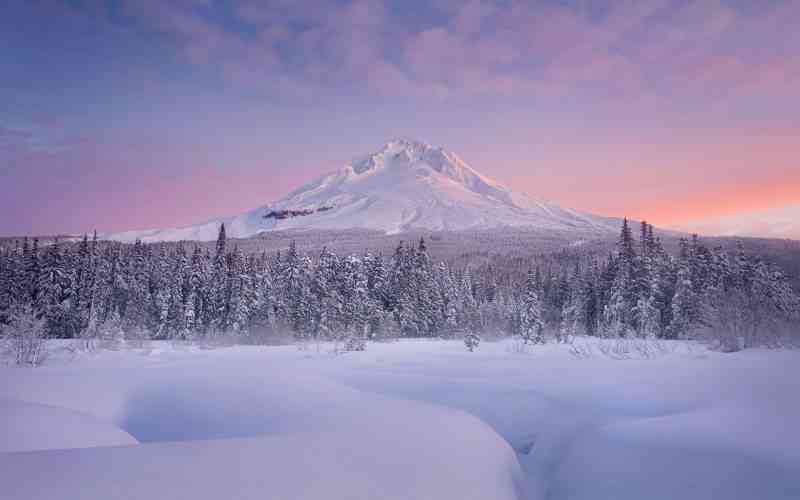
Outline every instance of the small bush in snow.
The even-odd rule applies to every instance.
[[[345,339],[344,346],[343,350],[348,352],[355,351],[362,351],[366,350],[366,342],[363,338],[356,336],[351,336]]]
[[[510,344],[506,348],[507,352],[514,354],[523,354],[528,352],[528,345],[524,338],[515,335]]]
[[[570,346],[569,350],[570,354],[579,359],[588,359],[594,356],[593,348],[591,344],[587,342],[573,342]]]
[[[685,344],[679,344],[675,342],[666,342],[653,339],[615,339],[601,340],[591,343],[586,341],[574,342],[570,347],[569,353],[579,359],[587,359],[595,356],[595,349],[600,354],[610,359],[619,360],[639,359],[643,360],[660,358],[677,351],[678,347]]]
[[[480,338],[477,334],[469,333],[464,337],[464,341],[465,345],[470,352],[472,352],[479,346],[480,342]]]
[[[45,344],[45,320],[37,318],[29,306],[18,310],[11,316],[9,324],[4,326],[2,330],[4,340],[16,364],[36,366],[42,363],[46,357]]]

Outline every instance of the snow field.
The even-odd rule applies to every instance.
[[[4,498],[402,498],[709,499],[800,499],[800,440],[795,429],[800,413],[797,385],[800,352],[756,350],[724,355],[684,343],[654,359],[613,360],[599,356],[578,360],[566,346],[550,344],[517,353],[510,342],[483,342],[475,353],[468,353],[460,341],[405,341],[369,345],[367,352],[333,355],[327,346],[302,352],[294,347],[235,347],[215,350],[183,349],[164,342],[147,351],[101,351],[68,361],[52,355],[48,365],[36,369],[0,368],[3,428],[7,435],[20,436],[12,450],[40,450],[21,453],[0,453],[0,495]],[[13,417],[14,406],[41,414],[35,419]],[[60,423],[65,415],[76,416],[70,425]]]
[[[306,358],[293,348],[256,349],[236,348],[213,351],[176,352],[165,349],[143,356],[128,352],[101,352],[67,364],[32,370],[4,368],[12,383],[3,390],[5,399],[27,395],[49,403],[39,406],[39,418],[32,422],[6,418],[9,432],[24,430],[30,441],[19,440],[12,451],[53,449],[20,453],[0,453],[0,489],[3,498],[47,499],[60,498],[192,498],[196,499],[243,498],[357,499],[394,498],[517,498],[521,476],[516,456],[507,443],[480,419],[454,409],[359,391],[314,373],[304,374],[303,366],[311,368],[320,361]],[[95,425],[61,427],[57,420],[79,407]],[[114,431],[129,439],[99,441],[98,433]],[[40,422],[51,426],[38,436]],[[277,364],[263,363],[274,356]]]

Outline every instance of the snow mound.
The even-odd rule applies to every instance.
[[[132,445],[138,442],[131,435],[111,423],[74,411],[58,407],[12,400],[0,400],[0,453],[24,451]]]
[[[529,227],[538,229],[604,233],[615,231],[618,224],[605,218],[579,213],[510,189],[474,170],[454,153],[419,141],[395,140],[386,144],[378,151],[355,160],[337,171],[307,184],[279,200],[241,215],[175,229],[135,231],[105,235],[109,239],[124,241],[143,241],[212,240],[216,238],[219,225],[225,223],[228,236],[244,238],[266,231],[290,229],[371,229],[394,234],[414,229],[443,230],[485,229],[500,227]]]
[[[115,424],[143,444],[79,449],[0,453],[0,496],[4,499],[116,498],[131,499],[169,498],[416,499],[696,499],[723,498],[731,500],[800,498],[800,449],[796,424],[800,416],[800,401],[796,388],[800,367],[798,351],[752,350],[731,354],[706,351],[700,344],[679,342],[661,358],[618,361],[600,356],[577,359],[566,345],[547,344],[524,352],[514,351],[510,342],[483,342],[475,352],[467,352],[462,342],[414,340],[371,344],[366,352],[332,355],[323,344],[317,352],[287,347],[237,347],[215,350],[181,349],[163,341],[150,357],[124,351],[108,352],[31,370],[0,367],[0,398],[56,405]],[[5,419],[5,435],[36,432],[44,424],[29,418]]]
[[[650,499],[701,498],[749,499],[760,498],[778,500],[800,499],[800,483],[797,479],[797,453],[791,458],[782,456],[787,447],[768,449],[770,431],[761,428],[768,422],[760,422],[759,418],[746,420],[749,425],[737,425],[742,412],[739,408],[727,409],[718,411],[705,410],[645,419],[622,420],[587,432],[566,453],[553,480],[557,488],[551,491],[554,497],[589,500],[599,498],[646,498]],[[575,481],[572,471],[581,470],[581,481]]]
[[[267,437],[223,440],[155,443],[123,448],[103,448],[27,454],[20,456],[0,455],[0,474],[9,499],[44,500],[66,498],[109,499],[168,499],[189,498],[195,500],[234,498],[242,500],[271,498],[300,500],[361,499],[515,499],[516,493],[510,466],[515,464],[513,455],[489,430],[466,418],[446,419],[453,431],[442,435],[439,428],[412,419],[409,426],[397,426],[398,418],[384,427],[378,422],[363,429],[344,428],[334,432],[304,433]],[[473,437],[466,442],[450,437],[459,431]],[[60,472],[41,479],[42,470]]]
[[[109,499],[190,498],[194,500],[286,498],[306,500],[353,499],[518,499],[521,472],[514,451],[490,426],[462,411],[414,401],[395,399],[356,390],[322,376],[313,368],[318,360],[298,359],[296,349],[233,349],[210,352],[162,352],[163,365],[137,355],[108,354],[118,359],[114,364],[91,358],[92,370],[103,372],[102,382],[85,383],[85,378],[75,376],[76,365],[42,371],[16,370],[7,372],[14,387],[36,397],[109,417],[143,443],[136,446],[40,451],[21,454],[0,454],[1,498],[30,500],[70,498]],[[4,432],[34,434],[47,425],[55,433],[73,433],[54,422],[7,418]],[[35,389],[51,378],[61,380],[57,390]],[[277,364],[263,364],[264,356],[277,355]],[[122,405],[95,402],[122,398]],[[43,477],[41,471],[59,471]],[[76,438],[75,445],[87,444]]]

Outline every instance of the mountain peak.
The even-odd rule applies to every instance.
[[[381,151],[389,151],[396,152],[401,150],[412,151],[417,151],[430,149],[434,148],[430,144],[419,140],[408,138],[397,138],[388,142],[382,147]]]
[[[417,140],[405,138],[399,138],[390,141],[385,144],[377,151],[362,157],[355,159],[350,165],[356,174],[360,174],[372,170],[386,166],[390,164],[403,164],[412,165],[429,157],[431,158],[445,154],[442,148],[434,147],[425,142]]]
[[[168,230],[141,231],[112,235],[114,239],[131,240],[139,237],[148,241],[186,239],[210,240],[216,238],[219,224],[224,221],[231,237],[247,237],[266,231],[285,229],[348,229],[353,228],[376,229],[390,234],[414,229],[443,230],[481,229],[508,226],[525,226],[547,230],[594,231],[616,231],[616,225],[609,227],[606,220],[559,207],[511,189],[481,174],[469,166],[454,153],[422,141],[400,137],[388,142],[374,152],[353,161],[338,171],[309,183],[274,202],[241,215],[183,228]]]

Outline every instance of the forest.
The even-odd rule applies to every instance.
[[[566,342],[579,335],[619,338],[668,339],[702,339],[725,351],[757,346],[787,345],[798,341],[799,295],[781,270],[755,255],[705,246],[697,236],[681,239],[677,254],[669,254],[648,223],[640,223],[638,239],[625,219],[614,251],[609,255],[567,250],[522,257],[497,257],[476,263],[432,261],[424,240],[400,245],[388,256],[367,252],[341,256],[325,249],[317,255],[302,254],[293,243],[283,252],[246,254],[228,241],[222,224],[215,248],[201,246],[107,242],[85,236],[78,243],[53,242],[44,246],[28,238],[0,248],[0,323],[7,332],[35,329],[44,338],[121,341],[148,339],[201,340],[225,339],[243,343],[272,343],[290,340],[336,340],[362,350],[366,340],[411,337],[517,336],[526,343]]]

